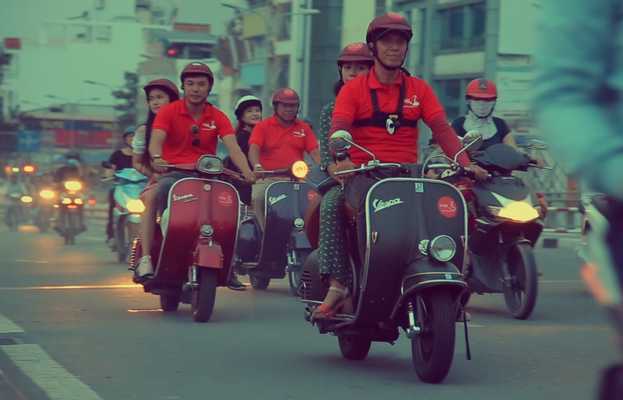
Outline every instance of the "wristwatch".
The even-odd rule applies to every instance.
[[[258,163],[254,165],[254,169],[262,169],[262,165]]]
[[[334,156],[334,158],[336,162],[343,161],[349,158],[349,156],[348,152],[344,151],[342,152],[336,152]]]
[[[151,157],[152,160],[159,159],[161,158],[161,155],[157,154],[153,155]]]

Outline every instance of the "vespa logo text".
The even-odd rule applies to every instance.
[[[273,198],[272,196],[268,198],[270,205],[273,205],[277,203],[282,200],[287,198],[287,196],[286,194],[282,194]]]
[[[173,193],[172,200],[175,201],[183,201],[187,202],[192,201],[198,199],[192,194],[187,194],[178,196],[174,194]]]
[[[384,209],[392,207],[403,203],[403,202],[400,198],[397,198],[386,201],[384,201],[380,199],[374,199],[372,205],[375,213],[376,213]]]

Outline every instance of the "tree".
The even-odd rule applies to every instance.
[[[136,109],[138,86],[138,77],[136,73],[130,72],[124,72],[125,86],[123,89],[115,90],[112,93],[113,96],[123,102],[114,106],[115,109],[124,113],[117,117],[121,126],[129,126],[135,124],[136,120]]]

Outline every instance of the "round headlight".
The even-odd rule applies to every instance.
[[[450,260],[455,256],[456,252],[456,244],[454,240],[449,236],[445,235],[440,235],[431,240],[429,247],[429,253],[432,257],[441,262],[446,262]]]
[[[301,229],[303,228],[305,224],[303,219],[299,217],[295,219],[293,223],[295,228],[300,230]]]
[[[291,171],[294,177],[301,179],[305,178],[309,172],[309,167],[304,161],[300,160],[295,162],[294,162],[291,168]]]
[[[213,236],[214,232],[214,230],[212,226],[207,224],[206,225],[202,225],[200,229],[200,233],[202,237],[209,237]]]

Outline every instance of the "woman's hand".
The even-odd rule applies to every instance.
[[[151,166],[154,172],[159,173],[163,173],[167,171],[168,167],[168,162],[161,157],[157,157],[152,159]]]
[[[332,163],[326,168],[332,178],[336,180],[341,183],[347,178],[352,175],[352,173],[341,175],[336,176],[335,173],[341,171],[354,169],[356,168],[350,159],[345,159],[336,163]]]

